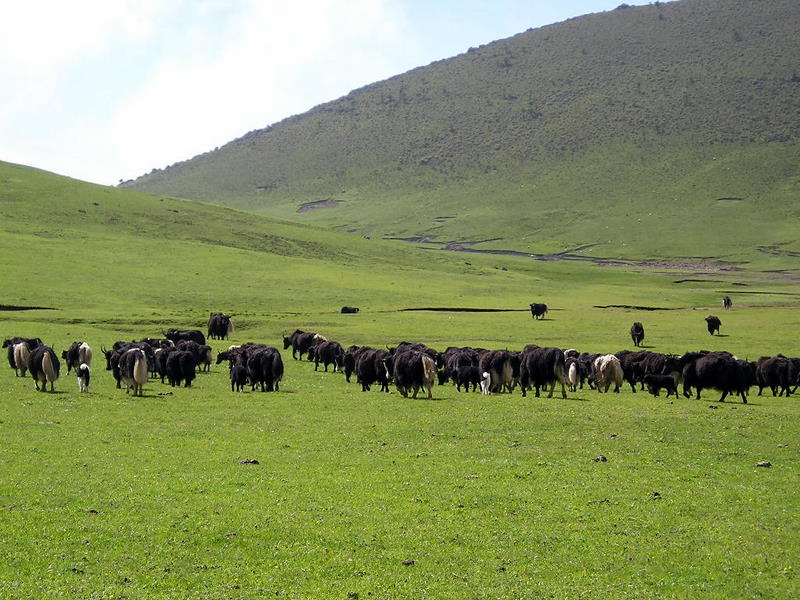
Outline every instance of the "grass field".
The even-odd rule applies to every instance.
[[[402,398],[398,393],[362,392],[339,374],[319,372],[283,351],[286,374],[279,393],[231,393],[223,365],[199,376],[190,390],[149,382],[142,399],[126,396],[96,359],[90,394],[79,395],[74,377],[63,372],[54,393],[35,392],[31,378],[16,378],[5,362],[0,371],[0,598],[577,598],[797,598],[800,410],[796,398],[751,397],[749,404],[718,402],[711,390],[699,400],[654,398],[641,392],[602,395],[586,389],[565,399],[457,393],[452,386],[435,387],[433,400]],[[599,267],[583,263],[534,261],[508,256],[460,255],[324,232],[214,207],[79,184],[26,169],[0,165],[1,304],[52,307],[48,310],[0,311],[0,336],[39,336],[59,352],[80,338],[98,350],[119,340],[158,335],[170,326],[203,328],[211,310],[232,313],[237,329],[231,341],[211,341],[215,351],[248,340],[280,346],[281,335],[297,328],[315,330],[346,345],[421,341],[438,349],[461,344],[517,349],[528,343],[613,352],[629,346],[628,328],[634,319],[645,323],[647,349],[663,352],[724,348],[750,360],[766,354],[800,355],[796,258],[776,256],[781,273]],[[419,307],[504,308],[507,312],[402,311]],[[712,312],[723,319],[722,336],[709,336],[702,318]],[[543,300],[552,308],[545,321],[533,321],[526,307]],[[722,293],[731,293],[735,308],[724,313],[718,304]],[[343,303],[362,308],[356,316],[337,313]],[[672,310],[638,311],[610,305],[650,306]]]
[[[797,594],[798,525],[796,521],[800,424],[796,398],[751,397],[749,404],[716,403],[717,393],[707,392],[701,401],[655,398],[640,392],[602,395],[587,389],[560,399],[458,393],[451,386],[436,387],[433,401],[361,391],[338,374],[314,372],[312,363],[293,361],[286,351],[287,373],[280,393],[230,393],[224,365],[199,376],[190,390],[149,382],[142,400],[126,396],[96,362],[91,393],[79,396],[73,376],[58,381],[56,394],[35,393],[31,379],[16,379],[8,367],[0,371],[2,470],[2,597],[154,598],[363,597],[441,598],[622,597],[787,598]],[[534,324],[523,312],[477,316],[432,314],[362,320],[363,336],[377,339],[383,330],[427,328],[438,340],[456,321],[465,333],[517,327],[504,346],[545,338],[534,329],[555,328],[562,316]],[[65,348],[71,326],[18,321],[14,330],[40,333],[58,348]],[[95,348],[114,340],[106,328],[84,330]],[[235,342],[253,339],[278,345],[279,339],[238,332]],[[498,346],[497,335],[473,340]]]

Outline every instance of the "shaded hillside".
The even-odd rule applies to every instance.
[[[546,253],[584,245],[587,252],[619,256],[707,256],[751,259],[759,244],[787,244],[797,251],[796,233],[787,220],[798,216],[794,207],[800,175],[800,75],[795,58],[800,55],[800,4],[792,0],[685,0],[586,16],[514,36],[355,91],[342,98],[243,137],[215,151],[143,177],[127,185],[144,190],[216,202],[273,215],[380,236],[480,243],[476,246]],[[752,226],[754,218],[765,227],[759,232]],[[626,240],[619,239],[622,226],[626,225]]]

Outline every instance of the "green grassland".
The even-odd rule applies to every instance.
[[[800,591],[797,504],[800,426],[797,398],[758,397],[719,404],[713,390],[698,400],[654,398],[642,392],[601,395],[587,388],[563,399],[457,393],[451,385],[435,387],[433,400],[366,391],[337,373],[323,373],[283,352],[287,370],[279,393],[231,393],[224,365],[214,366],[187,389],[148,382],[143,399],[125,395],[96,357],[90,394],[80,395],[74,377],[63,372],[54,393],[40,393],[6,366],[0,369],[0,597],[5,598],[562,598],[791,598]],[[0,163],[0,304],[48,307],[52,310],[0,311],[2,336],[40,336],[59,352],[76,339],[86,340],[95,348],[158,333],[171,326],[204,328],[210,310],[232,313],[237,329],[230,341],[211,341],[215,353],[231,343],[254,341],[280,346],[281,335],[296,328],[315,330],[346,345],[421,341],[439,349],[460,344],[517,349],[528,343],[612,352],[631,346],[627,331],[634,319],[645,323],[647,348],[662,352],[723,348],[750,359],[766,354],[800,355],[796,257],[770,254],[771,267],[741,265],[735,270],[600,266],[576,261],[541,262],[514,256],[451,253],[306,227],[216,206],[83,184],[28,168]],[[722,336],[709,336],[702,317],[712,312],[723,318]],[[548,319],[535,322],[525,308],[535,300],[550,304]],[[507,312],[401,311],[425,307],[496,308]],[[723,313],[718,303],[722,292],[734,297],[734,309]],[[338,314],[342,304],[360,306],[359,315]],[[609,305],[649,306],[672,310],[638,311]]]
[[[308,224],[357,232],[372,237],[425,237],[437,242],[473,242],[477,248],[553,253],[584,246],[587,256],[635,259],[701,257],[769,264],[763,246],[798,252],[798,217],[800,114],[799,36],[800,6],[793,0],[682,0],[585,16],[500,40],[365,87],[309,111],[248,134],[216,150],[151,173],[125,185],[147,191],[223,204]],[[327,202],[316,209],[298,212],[306,203]]]

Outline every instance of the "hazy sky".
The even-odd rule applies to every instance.
[[[347,94],[350,90],[521,32],[583,14],[614,9],[622,0],[231,0],[16,0],[3,3],[0,37],[0,160],[28,165],[96,183],[113,184],[206,152],[246,133]]]

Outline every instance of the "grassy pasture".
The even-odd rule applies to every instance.
[[[30,378],[16,378],[5,362],[0,371],[0,598],[603,598],[782,598],[798,596],[798,398],[752,397],[750,404],[718,403],[715,391],[699,400],[653,398],[640,392],[603,395],[585,389],[562,400],[503,394],[484,397],[437,386],[433,400],[361,391],[338,374],[317,372],[283,352],[287,372],[279,393],[231,393],[224,367],[199,376],[190,390],[150,382],[140,400],[125,395],[95,360],[91,393],[80,396],[73,376],[63,373],[53,394],[35,392]],[[579,263],[544,263],[503,256],[457,255],[304,228],[225,209],[79,184],[15,166],[0,168],[0,248],[5,259],[0,277],[0,304],[51,306],[51,310],[0,312],[0,335],[40,336],[59,352],[80,338],[98,350],[118,340],[157,335],[169,326],[203,327],[210,310],[231,312],[237,327],[231,342],[211,341],[215,351],[248,340],[280,345],[281,335],[296,328],[319,331],[345,345],[422,341],[440,349],[452,344],[518,348],[528,343],[611,352],[631,346],[627,331],[634,319],[644,322],[648,349],[665,352],[723,348],[752,359],[764,354],[800,355],[798,297],[791,280],[756,271],[705,273],[595,267]],[[425,307],[514,308],[509,312],[403,312],[400,308]],[[544,321],[533,321],[525,309],[531,301],[545,301],[553,308]],[[722,336],[709,337],[702,318],[711,312],[722,317]],[[723,292],[731,292],[735,307],[726,313],[717,305]],[[337,314],[343,303],[362,307],[358,315]],[[635,311],[608,305],[650,306],[673,310]]]
[[[284,352],[287,371],[280,393],[231,393],[222,366],[198,377],[192,389],[173,389],[151,381],[142,400],[127,397],[97,363],[90,395],[79,395],[72,375],[59,381],[55,395],[34,392],[31,379],[17,379],[7,367],[0,370],[0,433],[4,456],[0,489],[3,541],[0,596],[11,598],[50,597],[115,598],[410,597],[697,597],[712,598],[793,597],[797,588],[798,399],[752,398],[750,404],[716,403],[717,393],[707,391],[701,401],[654,398],[641,392],[604,395],[585,389],[564,399],[457,393],[453,387],[436,387],[434,399],[404,399],[397,394],[362,393],[339,374],[314,372],[312,363],[294,361]],[[465,334],[518,326],[508,346],[545,337],[536,331],[558,326],[563,314],[535,324],[523,313],[458,314],[412,314],[407,330],[439,337],[459,319]],[[36,331],[62,349],[75,325],[19,321],[13,330]],[[398,315],[379,315],[362,323],[365,338],[400,327]],[[95,348],[113,339],[107,327],[84,329]],[[497,346],[496,336],[472,339]],[[241,330],[234,341],[254,339]],[[774,467],[755,467],[765,459]],[[278,338],[254,338],[278,344]]]

